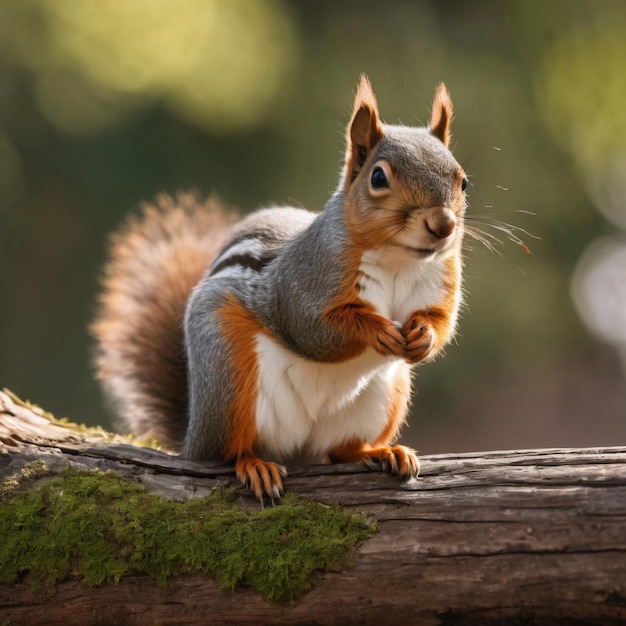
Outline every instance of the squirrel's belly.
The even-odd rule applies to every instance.
[[[399,368],[405,366],[403,361],[386,358],[369,349],[356,358],[340,363],[322,363],[305,359],[295,354],[267,335],[259,334],[256,339],[256,350],[258,362],[258,385],[256,415],[259,454],[276,461],[323,462],[333,448],[354,437],[373,442],[384,428],[387,420],[393,379]]]

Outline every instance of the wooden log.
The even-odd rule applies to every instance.
[[[400,623],[449,626],[460,624],[603,624],[626,624],[626,447],[567,450],[558,449],[423,456],[420,479],[408,483],[354,464],[290,467],[285,489],[305,498],[368,514],[378,522],[379,532],[359,547],[353,568],[340,573],[322,575],[316,585],[293,602],[285,604],[270,603],[251,588],[223,589],[201,573],[176,577],[165,590],[146,576],[126,576],[118,583],[91,588],[71,579],[36,594],[26,582],[0,585],[0,623],[21,624],[396,624]],[[111,469],[141,482],[163,497],[182,500],[210,493],[216,485],[236,489],[244,506],[254,509],[259,504],[237,484],[232,467],[219,464],[197,464],[157,451],[108,440],[106,435],[69,433],[35,408],[21,405],[4,393],[0,398],[0,480],[36,458],[53,470],[68,467]]]

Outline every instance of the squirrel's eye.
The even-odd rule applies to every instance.
[[[383,189],[389,186],[388,180],[382,167],[378,166],[372,171],[371,180],[371,185],[373,189]]]
[[[468,180],[465,176],[462,181],[461,189],[464,191],[467,189],[468,184]]]

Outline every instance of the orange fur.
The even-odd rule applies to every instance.
[[[433,104],[433,108],[430,123],[430,131],[442,141],[444,145],[449,146],[451,135],[450,129],[453,112],[452,102],[449,94],[444,84],[440,83],[436,89]]]
[[[326,322],[340,330],[346,341],[346,345],[343,352],[335,361],[340,362],[354,357],[361,353],[367,346],[372,347],[378,352],[386,356],[392,355],[403,356],[405,347],[405,340],[399,329],[394,326],[388,319],[376,312],[373,306],[363,301],[354,294],[351,294],[353,298],[339,299],[328,308],[323,315]]]
[[[367,193],[367,185],[361,185],[356,182],[345,197],[345,210],[346,222],[352,248],[360,252],[370,248],[376,248],[388,241],[405,225],[406,217],[396,208],[410,205],[415,200],[404,186],[398,186],[398,190],[382,200],[377,199],[374,203]]]
[[[247,309],[233,296],[229,295],[225,304],[217,310],[221,331],[226,342],[230,347],[230,363],[233,373],[233,386],[237,390],[229,414],[225,418],[229,420],[228,439],[224,448],[224,459],[235,460],[235,467],[238,478],[252,489],[260,500],[264,493],[271,498],[280,496],[282,492],[282,477],[286,472],[282,467],[274,463],[264,461],[255,456],[254,451],[258,436],[256,422],[256,406],[258,390],[258,363],[254,347],[257,335],[267,331],[253,314]]]

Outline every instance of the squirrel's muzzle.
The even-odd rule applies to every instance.
[[[425,226],[429,233],[438,239],[444,239],[450,236],[456,228],[457,220],[455,213],[449,208],[445,207],[439,207],[430,211],[429,211],[425,219]]]

